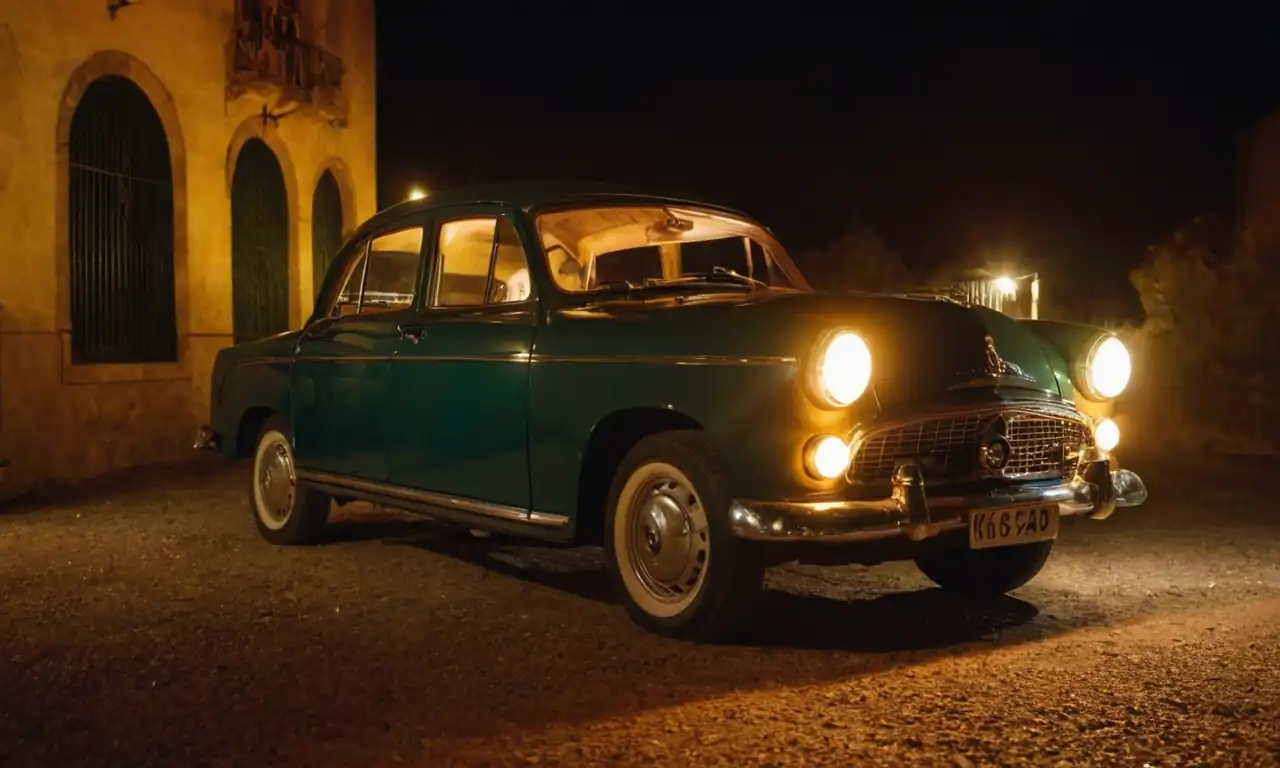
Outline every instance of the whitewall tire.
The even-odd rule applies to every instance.
[[[738,541],[729,531],[727,482],[720,461],[703,434],[697,431],[673,431],[654,434],[639,441],[622,461],[615,474],[606,511],[605,540],[606,556],[617,593],[633,619],[643,627],[664,635],[699,640],[718,639],[743,628],[763,584],[763,562],[750,542]]]
[[[270,543],[280,545],[303,545],[317,543],[321,537],[328,519],[330,499],[327,495],[299,486],[291,436],[286,421],[277,414],[266,421],[259,433],[255,447],[249,497],[251,511],[258,531]]]

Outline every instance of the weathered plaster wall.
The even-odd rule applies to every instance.
[[[230,343],[232,331],[230,184],[235,153],[247,138],[260,136],[279,154],[289,192],[291,319],[300,323],[310,311],[312,276],[310,208],[315,183],[324,168],[334,168],[344,196],[347,229],[375,212],[375,117],[373,0],[345,0],[327,5],[322,44],[344,59],[343,90],[350,108],[345,128],[297,113],[264,128],[257,118],[265,102],[258,94],[226,101],[226,49],[235,18],[233,0],[162,0],[125,7],[112,22],[102,1],[43,0],[37,3],[4,3],[0,11],[0,99],[7,117],[0,124],[0,221],[7,243],[0,251],[0,453],[12,459],[8,488],[43,479],[74,479],[125,466],[163,461],[188,452],[193,427],[207,415],[209,373],[216,350]],[[66,138],[75,100],[92,79],[103,74],[126,74],[149,95],[168,132],[175,179],[175,235],[180,362],[146,366],[71,366],[68,347],[69,311],[66,290]]]

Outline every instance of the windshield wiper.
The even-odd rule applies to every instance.
[[[666,279],[658,278],[645,278],[643,282],[638,284],[625,280],[613,280],[596,283],[591,290],[607,293],[628,293],[652,290],[677,290],[687,288],[695,284],[705,286],[712,285],[719,287],[769,288],[768,283],[716,265],[711,272],[703,272],[689,273],[677,278]]]
[[[721,266],[714,266],[711,272],[699,272],[687,273],[678,278],[660,281],[663,285],[687,283],[716,283],[768,288],[768,284],[760,280]]]

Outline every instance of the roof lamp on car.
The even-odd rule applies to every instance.
[[[813,393],[823,405],[838,408],[850,405],[863,395],[870,383],[872,364],[870,350],[861,336],[849,329],[838,329],[827,333],[816,349],[811,376],[811,386]]]

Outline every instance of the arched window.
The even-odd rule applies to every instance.
[[[231,193],[233,328],[235,342],[240,343],[287,331],[289,327],[289,205],[284,173],[275,153],[261,138],[250,138],[241,148],[234,168]]]
[[[74,364],[172,362],[178,359],[177,322],[175,307],[173,182],[168,141],[161,120],[144,92],[128,78],[109,74],[90,83],[78,104],[71,122],[68,151],[69,165],[69,289],[71,332],[71,359]]]
[[[341,193],[336,178],[331,171],[327,170],[320,176],[313,196],[312,225],[314,294],[318,297],[327,271],[338,249],[342,245],[343,225],[343,214]]]

